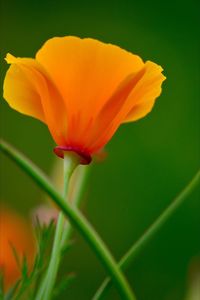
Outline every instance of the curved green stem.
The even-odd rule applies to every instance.
[[[57,223],[56,228],[52,252],[49,265],[47,271],[47,273],[43,281],[36,297],[36,300],[47,300],[51,299],[52,291],[54,287],[58,270],[60,262],[62,250],[63,245],[66,240],[67,239],[63,240],[63,236],[65,231],[65,218],[64,213],[60,212]],[[64,185],[63,194],[64,199],[68,198],[69,181],[72,174],[78,163],[77,162],[75,158],[71,155],[65,155],[64,160],[64,180],[63,187]]]
[[[142,250],[149,240],[154,237],[157,232],[162,226],[176,210],[182,203],[200,183],[200,171],[198,171],[191,181],[188,184],[182,191],[173,201],[161,214],[154,222],[136,242],[127,252],[122,258],[119,263],[120,269],[124,270],[134,261],[137,256]],[[93,300],[99,300],[104,298],[106,294],[109,290],[112,285],[112,282],[110,278],[106,278],[98,290],[93,298]]]
[[[0,146],[1,151],[5,154],[10,158],[28,174],[52,199],[62,211],[66,217],[68,217],[72,223],[80,233],[85,239],[96,254],[99,259],[111,277],[117,288],[119,293],[124,300],[134,300],[136,299],[131,289],[119,267],[117,265],[113,257],[105,244],[94,229],[87,220],[77,209],[72,207],[67,203],[65,203],[65,199],[58,193],[43,173],[37,167],[21,154],[6,143],[1,141]]]

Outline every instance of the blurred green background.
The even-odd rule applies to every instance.
[[[122,126],[107,147],[108,157],[104,162],[93,166],[91,177],[83,210],[111,249],[117,259],[123,254],[179,192],[198,169],[200,158],[200,126],[199,47],[199,1],[136,1],[132,0],[116,1],[57,1],[53,0],[33,1],[11,1],[1,0],[1,90],[7,66],[3,59],[8,51],[17,56],[33,57],[36,52],[47,39],[54,36],[75,35],[82,37],[91,37],[116,44],[139,55],[145,60],[151,60],[163,66],[167,80],[164,84],[163,92],[151,114],[140,121]],[[142,252],[129,268],[127,275],[139,300],[185,300],[188,284],[188,270],[192,260],[200,255],[200,204],[199,189],[193,193]],[[54,145],[46,127],[38,121],[19,114],[9,108],[5,101],[1,101],[1,136],[21,150],[44,170],[49,174],[56,159],[52,152]],[[66,257],[65,264],[61,266],[63,272],[74,271],[78,276],[66,293],[59,299],[86,300],[90,299],[106,274],[85,242],[78,235],[75,244]],[[26,216],[43,198],[42,192],[14,164],[1,155],[1,200],[8,203]],[[107,299],[120,299],[113,288]]]

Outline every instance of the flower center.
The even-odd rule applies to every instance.
[[[91,156],[88,152],[81,149],[80,147],[76,146],[57,146],[54,148],[54,152],[58,157],[63,158],[64,158],[64,152],[73,152],[77,155],[79,156],[80,160],[80,164],[85,165],[90,164],[91,160],[92,162],[92,158]]]

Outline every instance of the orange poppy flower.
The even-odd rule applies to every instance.
[[[9,209],[1,206],[0,213],[0,271],[3,272],[4,277],[4,286],[6,290],[20,278],[20,270],[17,264],[12,248],[13,247],[15,248],[20,260],[22,260],[24,255],[26,256],[29,268],[33,262],[35,251],[35,242],[34,235],[31,228],[30,224],[21,217]]]
[[[24,114],[37,118],[47,125],[54,140],[58,146],[54,149],[57,155],[63,157],[63,151],[73,151],[80,155],[82,164],[91,162],[91,157],[104,147],[122,123],[134,121],[143,117],[150,112],[156,99],[161,94],[161,85],[165,78],[160,66],[148,60],[145,64],[140,57],[124,50],[117,46],[103,43],[94,39],[69,36],[53,38],[47,41],[37,53],[35,59],[27,58],[16,58],[8,53],[6,60],[11,65],[6,75],[4,83],[4,97],[11,107]]]

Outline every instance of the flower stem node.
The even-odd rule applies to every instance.
[[[76,146],[57,146],[54,148],[54,152],[58,157],[63,158],[64,158],[64,153],[67,152],[72,152],[76,157],[77,155],[79,163],[83,165],[87,165],[91,163],[92,159],[91,155],[86,151],[81,149],[80,147]]]

